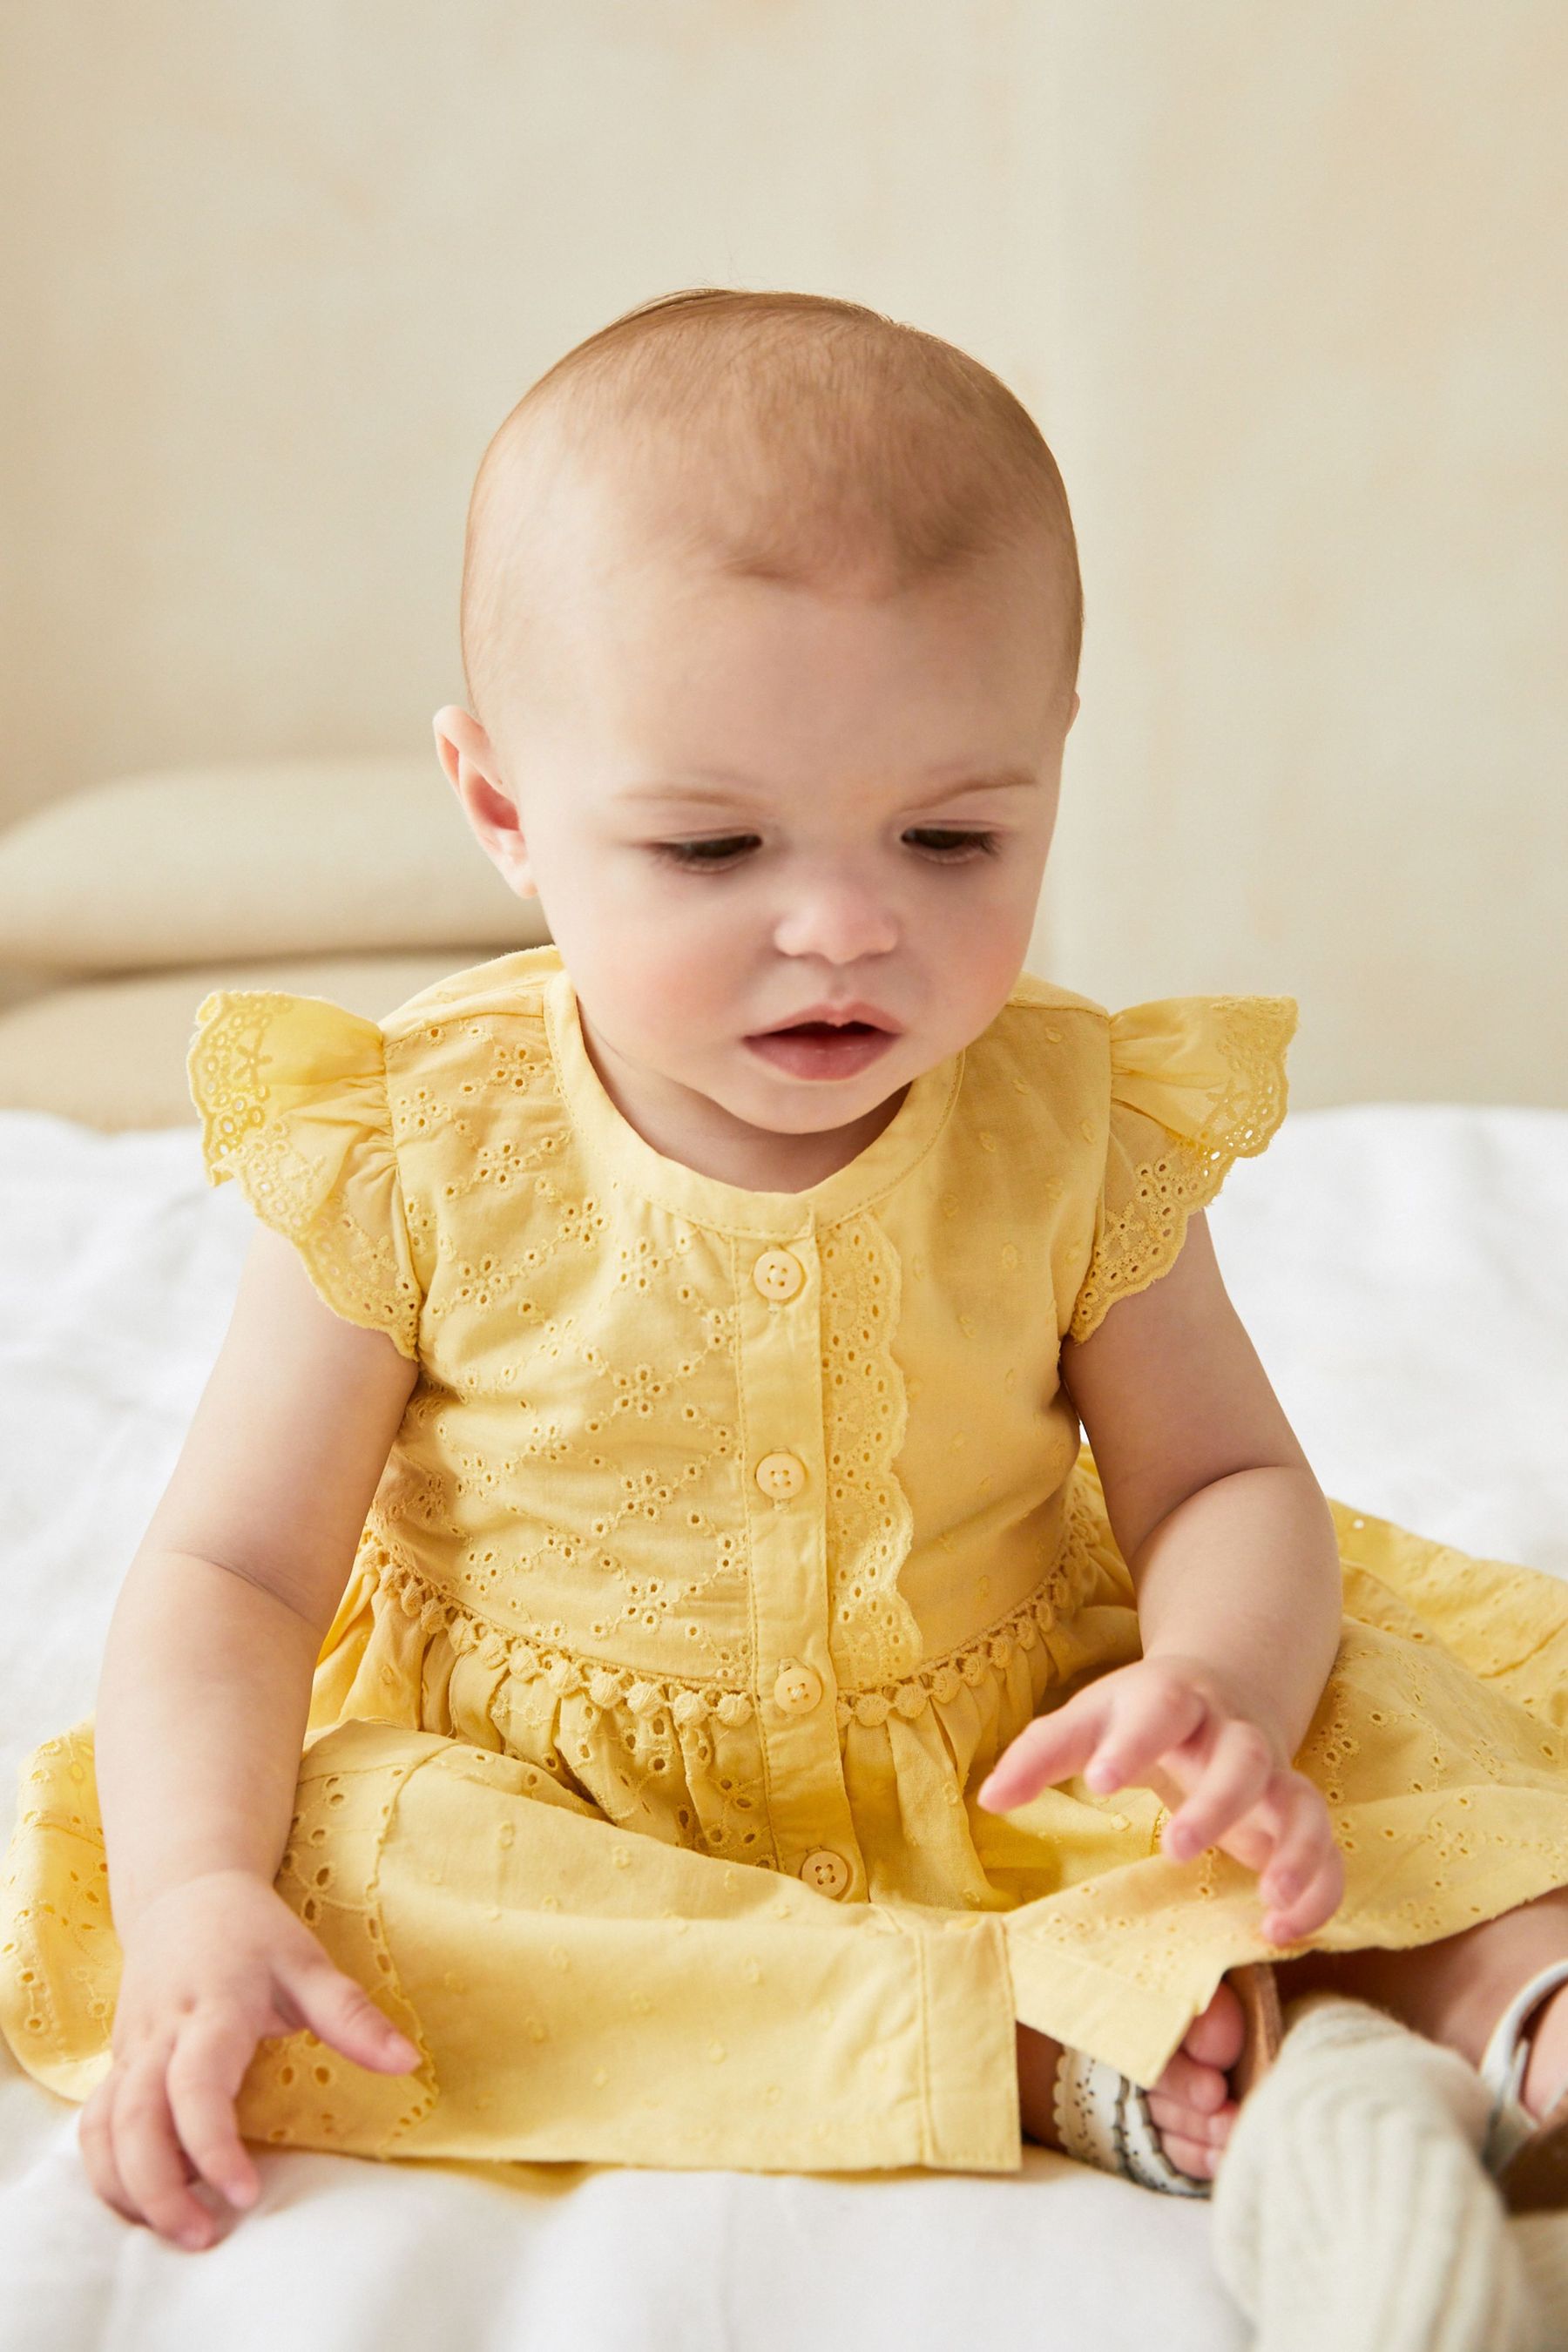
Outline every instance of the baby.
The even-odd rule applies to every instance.
[[[1078,702],[1080,574],[1060,477],[1026,412],[972,358],[849,302],[706,289],[645,305],[573,352],[530,390],[486,451],[468,516],[461,631],[470,704],[436,715],[437,754],[474,838],[520,898],[540,896],[553,943],[458,974],[374,1025],[319,1000],[238,991],[204,1003],[190,1066],[211,1176],[238,1175],[259,1217],[223,1349],[114,1612],[94,1719],[33,1760],[107,1858],[113,1931],[68,1888],[60,1811],[26,1799],[8,1880],[8,1932],[58,1990],[85,1948],[87,1990],[30,2010],[14,1973],[0,2014],[24,2063],[76,2098],[89,2179],[116,2210],[188,2247],[217,2234],[202,2187],[244,2208],[261,2186],[244,2138],[371,2151],[736,2164],[1018,2166],[1020,2134],[1162,2187],[1203,2195],[1279,2042],[1271,1996],[1354,1995],[1476,2065],[1505,2023],[1515,2182],[1563,2142],[1553,2109],[1568,2082],[1568,1810],[1560,1685],[1530,1678],[1568,1602],[1552,1580],[1468,1561],[1323,1496],[1222,1284],[1202,1205],[1280,1118],[1289,999],[1176,998],[1115,1014],[1023,971]],[[1521,1622],[1502,1675],[1474,1630],[1489,1574]]]

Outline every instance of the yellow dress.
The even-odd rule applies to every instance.
[[[1163,1806],[1139,1788],[1099,1796],[1074,1779],[998,1818],[972,1793],[1030,1717],[1139,1653],[1132,1592],[1058,1369],[1059,1346],[1164,1271],[1236,1157],[1260,1152],[1282,1119],[1291,999],[1189,995],[1116,1012],[1026,973],[982,1037],[915,1079],[886,1129],[849,1165],[796,1194],[737,1189],[660,1156],[617,1113],[590,1063],[559,951],[543,946],[459,971],[374,1024],[312,996],[222,991],[201,1004],[189,1065],[210,1181],[234,1177],[341,1315],[388,1332],[419,1371],[320,1659],[279,1892],[423,2054],[408,2076],[364,2071],[303,2032],[259,2045],[237,2098],[247,2138],[374,2155],[805,2170],[921,2166],[1006,2173],[1021,2164],[1015,2019],[1152,2083],[1228,1966],[1268,1956],[1255,1876],[1217,1850],[1179,1865],[1158,1853]],[[1312,1944],[1411,1946],[1447,1935],[1568,1881],[1568,1590],[1544,1573],[1464,1555],[1336,1501],[1346,1606],[1337,1662],[1297,1761],[1323,1790],[1347,1864],[1345,1901]],[[121,1958],[110,1913],[89,1717],[27,1759],[0,1900],[0,2025],[24,2068],[79,2100],[105,2075]]]

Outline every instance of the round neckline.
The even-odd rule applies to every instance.
[[[609,1096],[586,1050],[574,987],[560,961],[542,985],[548,1039],[562,1095],[575,1129],[613,1181],[629,1186],[647,1201],[710,1227],[758,1235],[807,1234],[858,1213],[901,1180],[933,1144],[956,1102],[964,1064],[963,1049],[914,1076],[889,1123],[850,1162],[801,1191],[753,1191],[706,1174],[659,1152],[633,1127]]]

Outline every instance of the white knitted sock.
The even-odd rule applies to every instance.
[[[1533,2295],[1500,2194],[1479,2161],[1490,2102],[1478,2074],[1458,2054],[1410,2031],[1379,2010],[1333,1994],[1317,1992],[1287,2006],[1285,2037],[1274,2065],[1244,2103],[1217,2169],[1211,2205],[1215,2263],[1230,2293],[1257,2325],[1256,2352],[1541,2352]]]

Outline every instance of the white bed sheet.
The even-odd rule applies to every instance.
[[[1211,2271],[1206,2204],[1152,2195],[1028,2146],[1017,2177],[922,2172],[812,2176],[369,2161],[313,2152],[261,2151],[262,2200],[215,2249],[186,2254],[109,2211],[89,2190],[75,2139],[78,2108],[39,2089],[0,2043],[0,2345],[5,2352],[387,2351],[459,2341],[479,2352],[552,2352],[587,2337],[602,2352],[772,2352],[807,2341],[914,2352],[963,2339],[1053,2352],[1238,2351],[1247,2334]],[[1568,1112],[1396,1105],[1293,1114],[1263,1159],[1237,1165],[1210,1218],[1227,1285],[1322,1483],[1331,1493],[1469,1549],[1568,1573]],[[0,1123],[0,1547],[7,1614],[0,1654],[0,1837],[10,1834],[19,1761],[36,1742],[89,1711],[112,1600],[174,1459],[226,1323],[251,1222],[237,1187],[205,1186],[194,1127],[105,1135],[43,1113],[1,1112]]]

